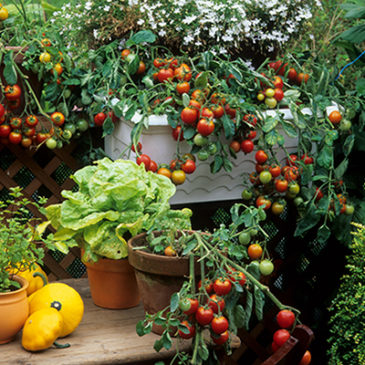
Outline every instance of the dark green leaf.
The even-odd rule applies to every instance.
[[[296,229],[294,233],[294,236],[300,236],[315,226],[319,221],[321,217],[321,215],[316,211],[315,207],[311,206],[311,207],[307,212],[305,216],[297,223],[297,225]]]
[[[219,155],[216,155],[213,162],[210,165],[210,169],[212,174],[219,172],[223,165],[223,157]]]
[[[338,180],[342,179],[348,167],[348,159],[346,158],[336,167],[335,172],[335,176]]]
[[[202,89],[206,88],[206,87],[208,83],[208,72],[205,71],[205,72],[200,73],[200,74],[195,80],[194,84],[196,89]]]
[[[170,310],[171,312],[175,312],[178,307],[179,302],[179,298],[177,293],[173,293],[175,294],[172,294],[170,301]]]
[[[184,128],[184,138],[187,140],[191,139],[194,135],[195,137],[196,132],[195,128],[191,127],[188,127]]]
[[[360,43],[364,41],[365,41],[365,26],[364,24],[360,24],[352,27],[344,32],[339,36],[343,39],[348,41],[352,43]]]
[[[172,340],[170,335],[168,331],[164,332],[162,336],[163,344],[164,348],[167,350],[169,350],[171,348],[172,344]]]
[[[137,106],[134,104],[132,104],[128,109],[125,114],[125,116],[124,116],[127,121],[128,119],[128,121],[132,119],[135,114],[137,110]]]
[[[246,291],[246,304],[245,308],[244,325],[245,329],[248,330],[249,326],[249,322],[251,317],[253,306],[253,296],[251,292],[247,290]]]
[[[258,280],[260,279],[261,275],[259,268],[259,265],[258,267],[257,262],[252,262],[247,266],[247,270]]]
[[[62,81],[62,84],[65,85],[80,85],[80,80],[75,78],[70,78],[72,79],[67,79]],[[85,79],[82,80],[83,82],[82,86],[87,83],[89,79],[85,78],[89,76],[90,76],[90,80],[92,76],[92,73],[84,75]]]
[[[161,337],[160,339],[156,340],[153,347],[154,347],[155,351],[158,352],[163,348],[163,340]]]
[[[332,146],[334,141],[338,138],[338,132],[335,130],[331,130],[333,131],[327,131],[327,132],[324,139],[325,143],[329,146]]]
[[[137,71],[139,66],[140,60],[138,55],[136,54],[134,54],[129,58],[129,62],[127,66],[127,70],[129,74],[134,75]]]
[[[282,121],[281,124],[285,133],[290,137],[292,138],[296,138],[298,137],[298,133],[296,128],[291,124],[285,121]]]
[[[82,89],[81,94],[81,101],[83,105],[88,105],[92,103],[92,100],[88,93],[89,92],[85,89]]]
[[[258,320],[261,321],[263,318],[263,309],[265,302],[265,296],[263,292],[256,286],[254,286],[254,290],[255,306],[255,313]]]
[[[343,151],[345,155],[345,156],[349,156],[349,155],[353,148],[355,140],[355,136],[354,134],[350,134],[346,139],[343,145]]]
[[[119,118],[123,116],[124,103],[123,102],[119,102],[113,107],[113,111],[115,115],[115,116]]]
[[[329,146],[325,145],[319,153],[317,158],[317,162],[319,166],[327,168],[330,168],[332,164],[333,160],[333,148]]]
[[[196,246],[197,245],[197,241],[195,240],[190,240],[189,242],[184,249],[182,255],[185,256],[189,254]]]
[[[113,66],[112,62],[110,61],[108,61],[104,63],[102,70],[102,74],[103,78],[107,78],[110,74],[112,70]]]
[[[239,304],[234,307],[234,316],[235,326],[238,328],[240,328],[244,326],[245,324],[246,314],[244,308],[243,309],[242,305]]]
[[[205,343],[204,344],[203,340],[198,348],[198,352],[201,359],[205,361],[206,360],[208,359],[209,355],[209,351]]]
[[[306,185],[311,181],[312,181],[313,169],[313,165],[311,164],[303,166],[303,170],[301,176],[301,184]]]
[[[321,181],[323,182],[328,180],[328,176],[326,175],[315,175],[314,177],[313,175],[312,181]]]
[[[146,334],[151,332],[152,328],[152,323],[150,322],[149,321],[146,325],[143,320],[142,320],[138,322],[136,326],[136,331],[139,336],[142,336]]]
[[[365,96],[365,78],[361,78],[356,81],[356,90],[359,96]]]
[[[235,130],[235,125],[233,121],[226,115],[224,115],[221,119],[223,123],[223,126],[226,138],[229,139],[234,136]]]
[[[102,137],[104,138],[107,135],[111,135],[113,133],[114,129],[114,123],[113,123],[111,118],[109,117],[107,118],[106,118],[103,124],[103,133]]]
[[[17,74],[13,63],[12,56],[13,58],[13,53],[12,51],[4,55],[4,64],[5,66],[3,71],[3,75],[7,84],[12,85],[16,84],[17,82]]]
[[[240,82],[242,81],[242,75],[239,69],[233,65],[231,63],[229,66],[229,72],[232,73],[235,78]]]
[[[224,170],[228,172],[232,171],[233,165],[231,161],[227,158],[223,157],[223,166]]]
[[[331,230],[326,226],[328,225],[322,225],[318,230],[317,235],[317,239],[318,243],[323,243],[327,241],[331,234]]]
[[[51,83],[44,87],[43,91],[44,91],[46,95],[46,99],[51,100],[55,100],[55,99],[58,95],[58,91],[59,89],[57,84],[55,83]]]
[[[155,42],[156,38],[155,34],[148,30],[142,30],[133,35],[126,43],[126,46],[129,47],[132,45],[137,44],[144,43],[142,42],[151,43]]]

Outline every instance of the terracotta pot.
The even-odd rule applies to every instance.
[[[21,284],[21,288],[12,292],[0,293],[0,344],[8,343],[14,339],[16,335],[22,328],[29,314],[29,308],[26,291],[29,285],[26,279],[15,275],[12,279]]]
[[[171,295],[179,291],[183,283],[189,276],[189,259],[186,257],[173,257],[158,255],[139,250],[134,250],[133,247],[138,247],[146,245],[146,232],[131,238],[128,242],[128,259],[130,263],[135,269],[137,281],[144,308],[147,313],[154,314],[170,305]],[[159,334],[162,334],[162,328],[154,325],[152,331]],[[195,272],[198,273],[199,267],[198,262],[195,267]]]
[[[138,305],[140,301],[139,292],[133,267],[129,264],[128,259],[124,259],[116,260],[103,258],[98,260],[96,263],[83,263],[86,265],[87,271],[91,294],[94,304],[100,307],[111,309],[124,309],[133,307]]]

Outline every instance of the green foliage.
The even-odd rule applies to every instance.
[[[39,211],[44,212],[42,206],[47,201],[41,198],[39,203],[30,201],[23,194],[20,187],[13,187],[9,191],[10,198],[0,202],[0,292],[7,292],[19,287],[18,283],[12,279],[12,275],[32,267],[34,263],[41,263],[44,256],[44,245],[37,245],[42,242],[49,248],[53,248],[52,244],[48,241],[42,239],[42,235],[47,226],[41,219],[34,217],[32,212]]]
[[[331,336],[327,339],[330,346],[328,353],[330,357],[329,365],[365,365],[365,284],[365,226],[357,224],[358,229],[354,236],[353,242],[350,247],[352,252],[347,258],[347,273],[342,277],[339,289],[329,309],[331,315],[330,324],[330,330]]]

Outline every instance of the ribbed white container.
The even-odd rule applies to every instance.
[[[242,152],[237,153],[237,159],[232,158],[233,168],[229,173],[222,169],[222,170],[215,174],[210,173],[210,167],[211,157],[206,161],[197,161],[197,170],[192,174],[188,175],[184,184],[177,186],[176,194],[171,198],[170,203],[175,204],[230,200],[240,199],[243,188],[243,173],[250,173],[255,170],[255,164],[254,157],[256,150],[251,153],[246,155]],[[171,134],[172,130],[168,123],[166,116],[149,116],[149,128],[142,133],[140,140],[143,146],[143,152],[149,155],[157,164],[162,163],[168,163],[173,159],[176,152],[176,143]],[[135,123],[141,119],[141,115],[135,115],[131,121],[120,121],[115,127],[113,134],[105,137],[105,150],[108,156],[114,160],[121,157],[121,154],[125,151],[129,151],[128,147],[131,143],[130,136],[131,131]],[[296,139],[285,137],[285,146],[291,152],[295,152],[297,143]],[[292,119],[292,115],[289,109],[283,109],[279,112],[284,114],[284,119],[288,120]],[[181,145],[181,153],[189,152],[190,146],[184,142]],[[137,156],[131,151],[129,158],[134,161]],[[267,115],[275,115],[276,111],[267,111]],[[302,112],[310,114],[310,109],[303,109]],[[279,158],[284,158],[284,154],[279,154]],[[126,155],[122,158],[128,158]]]

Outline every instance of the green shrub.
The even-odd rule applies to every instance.
[[[330,329],[331,335],[328,340],[330,347],[328,353],[330,358],[329,365],[365,365],[365,263],[365,226],[359,224],[355,224],[358,228],[351,246],[352,253],[347,258],[347,263],[346,267],[348,271],[342,278],[338,292],[329,309],[331,314],[330,325]]]

